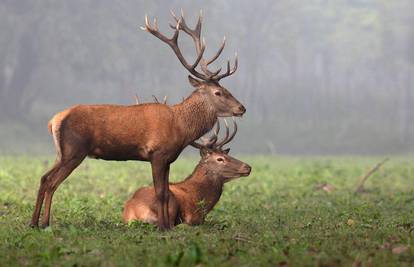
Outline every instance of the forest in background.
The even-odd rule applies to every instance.
[[[157,17],[161,31],[169,33],[168,23],[172,20],[168,10],[184,10],[188,21],[193,24],[201,8],[204,15],[203,31],[207,44],[206,55],[214,54],[225,34],[227,41],[226,48],[216,66],[224,66],[225,60],[237,51],[240,59],[237,73],[221,82],[247,107],[246,115],[239,124],[239,133],[232,147],[237,153],[301,154],[365,154],[414,153],[414,2],[409,0],[341,0],[215,1],[145,1],[141,0],[109,1],[84,0],[58,1],[2,0],[0,4],[0,153],[21,152],[49,153],[53,151],[52,141],[47,131],[47,121],[57,112],[77,103],[99,103],[132,104],[137,93],[142,101],[152,101],[152,95],[162,98],[165,94],[172,105],[193,91],[187,80],[187,73],[175,57],[171,49],[149,34],[138,29],[144,24],[144,16]],[[190,38],[182,38],[180,44],[187,57],[194,58],[194,48]]]

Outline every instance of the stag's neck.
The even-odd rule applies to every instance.
[[[221,177],[216,173],[211,171],[207,168],[201,163],[199,163],[191,175],[186,179],[182,182],[176,185],[179,187],[186,189],[182,191],[190,192],[188,193],[192,195],[188,199],[194,201],[193,205],[199,205],[199,203],[203,203],[205,212],[211,211],[220,199],[223,189],[223,183]]]
[[[214,125],[217,119],[217,116],[213,106],[204,98],[203,98],[199,93],[195,92],[182,102],[172,107],[175,114],[176,114],[175,118],[185,133],[186,139],[185,141],[186,145],[199,138],[209,131]]]

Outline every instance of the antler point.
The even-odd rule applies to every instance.
[[[157,19],[158,18],[154,17],[154,29],[157,30],[158,30]]]

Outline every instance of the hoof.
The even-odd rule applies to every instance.
[[[31,222],[29,225],[29,227],[35,229],[39,228],[38,224],[36,223]]]
[[[49,227],[49,224],[48,223],[46,224],[47,223],[41,225],[42,230],[43,229],[45,229]]]
[[[170,226],[158,225],[158,229],[162,232],[168,231],[172,229],[172,227]]]

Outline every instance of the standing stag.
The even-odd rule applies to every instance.
[[[217,141],[217,136],[219,129],[219,122],[217,122],[217,129],[215,133],[209,140],[205,141],[201,144],[197,143],[192,144],[200,150],[201,159],[191,175],[187,177],[184,181],[170,184],[169,213],[169,219],[176,225],[182,222],[191,225],[195,225],[203,223],[206,215],[210,212],[219,200],[223,190],[224,183],[243,176],[249,176],[251,169],[249,165],[228,155],[229,149],[223,149],[223,146],[230,142],[237,132],[237,126],[234,121],[234,131],[230,136],[228,127],[226,123],[226,136],[221,141]],[[123,213],[123,218],[125,222],[136,220],[154,224],[158,224],[155,193],[153,187],[144,187],[137,190],[131,199],[126,202]]]
[[[219,80],[234,73],[237,68],[237,57],[234,67],[230,70],[230,63],[227,64],[227,71],[221,74],[221,69],[212,72],[207,68],[210,63],[217,59],[224,47],[224,42],[214,57],[209,60],[203,58],[205,44],[201,40],[201,13],[195,28],[191,29],[186,25],[183,14],[178,18],[173,14],[176,23],[173,37],[169,39],[158,31],[155,19],[153,28],[149,23],[147,15],[145,30],[151,33],[170,46],[180,61],[191,74],[199,79],[189,76],[190,84],[196,88],[190,96],[178,104],[171,106],[160,103],[150,103],[130,106],[110,105],[79,105],[72,107],[57,114],[50,120],[48,127],[53,137],[57,155],[54,166],[42,176],[31,223],[32,227],[37,227],[44,199],[45,201],[42,227],[48,227],[53,194],[58,187],[87,156],[98,159],[122,161],[131,160],[149,161],[151,163],[153,180],[157,202],[158,225],[161,230],[170,228],[171,224],[168,218],[168,200],[169,196],[168,185],[170,164],[175,161],[181,152],[186,146],[206,133],[212,128],[218,117],[241,116],[245,113],[245,108],[232,96],[230,92],[219,84]],[[183,56],[178,46],[178,37],[181,30],[191,36],[196,46],[197,57],[193,64],[189,64]],[[200,64],[202,72],[197,72],[196,67]]]

